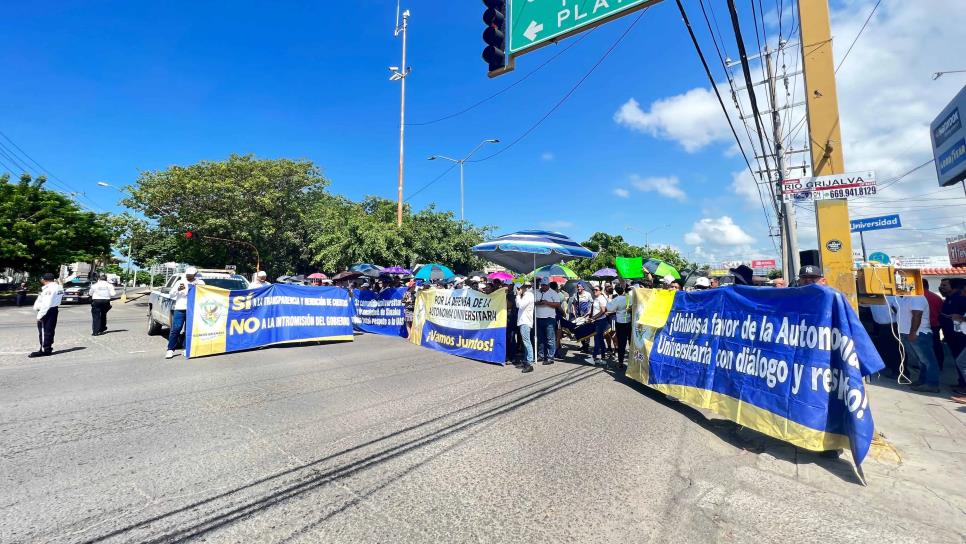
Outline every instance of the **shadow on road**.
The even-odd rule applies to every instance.
[[[585,380],[600,372],[593,370],[575,368],[527,384],[478,402],[460,408],[301,465],[253,481],[249,483],[115,530],[86,541],[90,543],[102,542],[116,537],[135,538],[139,541],[155,543],[181,541],[195,538],[318,489],[326,485],[379,466],[389,461],[420,450],[459,433],[480,430],[480,426],[537,400]],[[362,501],[365,497],[440,455],[442,450],[429,458],[418,461],[365,495],[357,496],[313,524],[318,524]],[[160,521],[169,521],[176,526],[153,536],[134,536],[134,532]],[[273,486],[269,491],[255,498],[243,498],[240,493],[262,485]],[[375,451],[350,460],[347,455],[375,446]],[[179,523],[173,518],[181,513],[192,517],[189,523]],[[393,445],[387,441],[410,433],[414,435]],[[321,468],[322,464],[339,459],[335,467]],[[444,424],[434,430],[434,424]],[[453,417],[456,421],[444,422]]]
[[[87,349],[87,346],[77,346],[75,347],[67,348],[58,350],[54,350],[51,354],[52,356],[79,351]]]
[[[111,329],[103,332],[102,334],[110,334],[124,332],[128,332],[128,329]]]

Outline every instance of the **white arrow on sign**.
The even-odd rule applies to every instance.
[[[544,29],[544,25],[532,20],[526,30],[524,31],[523,36],[532,42],[536,39],[538,33]]]

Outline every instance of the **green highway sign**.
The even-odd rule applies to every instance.
[[[508,52],[510,56],[515,56],[556,41],[659,1],[660,0],[507,0]]]

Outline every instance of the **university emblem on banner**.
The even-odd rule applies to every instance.
[[[201,321],[209,327],[215,326],[222,317],[227,309],[227,306],[221,302],[220,297],[206,297],[199,305]]]

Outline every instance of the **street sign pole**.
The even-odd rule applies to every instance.
[[[864,241],[864,231],[859,232],[860,236],[860,240],[863,260],[863,262],[867,261],[867,256],[866,247]]]

